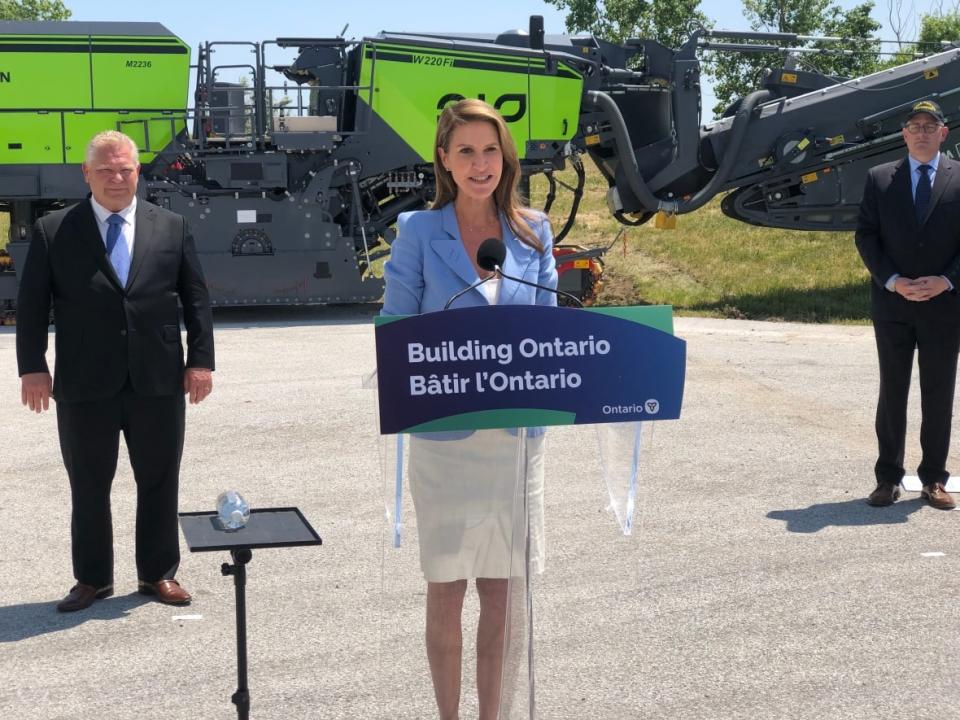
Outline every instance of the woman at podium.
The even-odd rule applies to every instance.
[[[525,533],[514,532],[514,510],[520,451],[516,431],[488,430],[417,434],[411,438],[408,471],[417,520],[421,568],[427,581],[426,650],[440,718],[457,718],[460,697],[462,641],[462,608],[469,581],[474,580],[481,606],[477,631],[477,683],[480,720],[495,720],[499,711],[509,578],[543,570],[543,428],[528,429],[524,445],[529,559]],[[446,108],[439,119],[434,148],[436,199],[430,210],[405,213],[398,218],[398,234],[385,267],[384,315],[410,315],[443,310],[451,298],[474,286],[455,300],[453,308],[501,304],[556,305],[557,276],[552,250],[553,234],[546,216],[523,207],[517,190],[521,170],[515,144],[501,115],[485,102],[468,98]],[[484,270],[477,259],[478,248],[491,237],[502,242],[507,254],[500,263],[510,275],[549,289],[538,289]]]

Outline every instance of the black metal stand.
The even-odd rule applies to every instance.
[[[236,705],[239,720],[249,720],[250,698],[248,683],[247,656],[246,609],[245,589],[246,585],[246,566],[252,558],[252,550],[245,548],[231,550],[231,556],[234,564],[223,563],[220,570],[224,576],[232,575],[234,578],[236,605],[237,648],[238,687],[236,692],[231,696],[232,703]]]
[[[213,512],[188,512],[179,514],[181,527],[191,552],[229,551],[234,564],[222,563],[221,571],[224,576],[233,576],[235,588],[238,676],[238,688],[230,699],[236,707],[239,720],[249,720],[250,696],[248,685],[247,639],[246,626],[246,566],[252,558],[252,549],[322,545],[322,540],[296,507],[252,509],[247,525],[235,531],[226,531]]]

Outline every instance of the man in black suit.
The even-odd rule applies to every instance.
[[[81,610],[113,593],[113,558],[110,490],[117,463],[120,432],[124,435],[137,487],[136,558],[140,592],[170,604],[189,604],[191,596],[174,578],[180,561],[177,510],[179,471],[184,436],[185,392],[195,404],[211,393],[214,364],[213,331],[209,297],[191,236],[183,217],[136,199],[139,164],[136,143],[117,131],[107,131],[92,138],[82,168],[93,197],[38,219],[21,277],[17,305],[17,353],[23,404],[38,413],[48,408],[51,395],[55,398],[60,445],[71,488],[72,504],[71,540],[75,585],[57,607],[62,612]],[[56,367],[52,380],[45,358],[51,306],[55,322]],[[187,331],[187,363],[184,369],[178,299]]]
[[[872,277],[871,310],[879,358],[880,390],[876,418],[879,454],[875,467],[877,486],[867,500],[872,506],[889,506],[898,499],[904,470],[904,451],[907,420],[907,404],[915,348],[918,354],[922,417],[920,434],[922,458],[917,472],[923,485],[922,495],[933,508],[952,509],[956,504],[945,488],[949,474],[945,468],[949,447],[960,335],[960,297],[956,292],[960,279],[960,164],[939,152],[949,132],[939,105],[923,100],[912,107],[902,130],[909,157],[872,168],[867,175],[856,234],[856,246]]]

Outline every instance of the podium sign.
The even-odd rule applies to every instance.
[[[375,328],[381,434],[676,419],[680,415],[685,371],[685,342],[672,336],[671,308],[661,306],[584,309],[507,305],[457,309],[412,316],[378,316]]]

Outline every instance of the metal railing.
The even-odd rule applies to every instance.
[[[363,93],[368,106],[373,104],[376,57],[376,44],[369,41],[356,42],[336,38],[332,39],[281,39],[258,42],[213,41],[203,43],[199,48],[196,70],[196,88],[193,108],[187,110],[186,116],[193,119],[192,143],[198,151],[234,151],[269,148],[273,143],[273,134],[284,131],[279,120],[290,116],[305,117],[322,115],[316,100],[322,96],[337,96],[336,129],[328,131],[339,139],[369,132],[369,116],[357,112],[357,101]],[[285,81],[280,85],[266,84],[267,71],[275,66],[267,64],[267,48],[309,47],[307,46],[337,47],[345,64],[352,45],[359,53],[366,47],[373,48],[370,84],[320,84]],[[253,64],[213,64],[212,56],[219,46],[248,46],[256,57]],[[226,70],[246,70],[251,84],[220,82],[219,78]],[[214,130],[216,120],[225,122],[223,131]],[[235,123],[242,125],[244,132],[235,132]],[[230,100],[242,92],[242,102]],[[366,118],[362,126],[357,126],[361,118]]]

